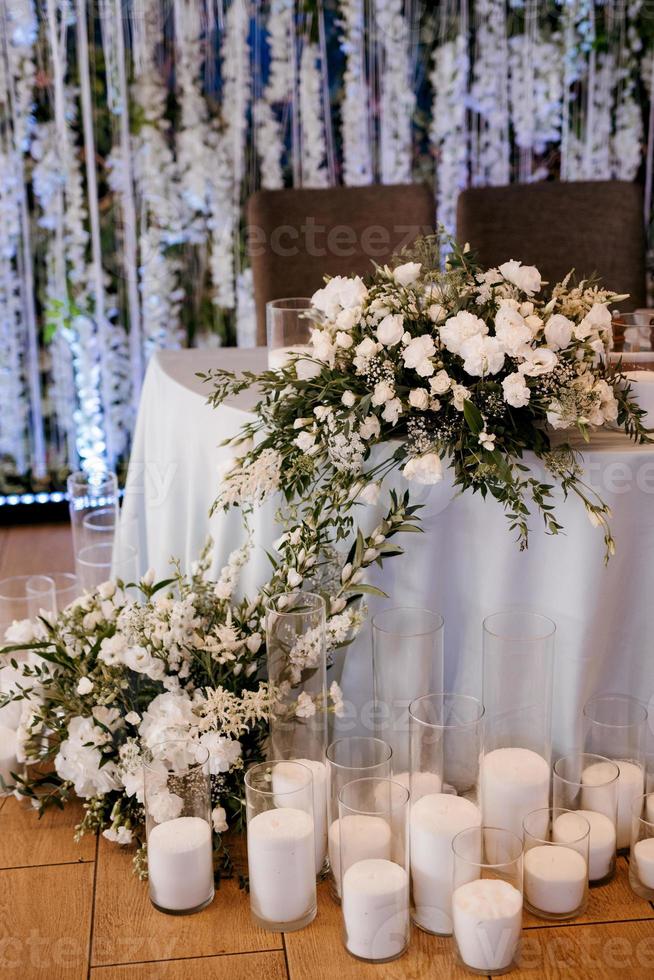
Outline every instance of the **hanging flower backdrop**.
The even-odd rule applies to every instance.
[[[435,215],[453,232],[458,191],[466,186],[557,178],[646,180],[646,212],[650,211],[654,133],[650,112],[654,39],[652,15],[641,1],[592,3],[588,0],[446,0],[438,5],[402,0],[0,0],[0,401],[0,489],[58,483],[70,468],[118,465],[126,456],[145,366],[154,350],[184,345],[253,344],[255,333],[252,280],[243,245],[243,204],[256,187],[359,185],[429,179],[435,186]]]

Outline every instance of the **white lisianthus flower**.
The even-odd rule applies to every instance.
[[[514,357],[518,355],[522,348],[532,340],[532,333],[524,318],[518,311],[507,304],[502,303],[495,316],[495,333],[505,352]]]
[[[203,733],[200,739],[200,743],[209,753],[210,770],[212,775],[217,775],[229,772],[241,757],[242,753],[241,743],[237,740],[223,735],[215,731]]]
[[[176,794],[163,789],[162,790],[150,796],[148,800],[148,807],[150,815],[155,822],[162,823],[177,818],[181,813],[183,809],[184,803],[183,799]]]
[[[354,406],[356,401],[356,397],[352,391],[348,390],[343,393],[341,397],[341,401],[344,406],[349,408]]]
[[[382,319],[377,328],[376,333],[377,338],[382,345],[387,346],[394,346],[401,340],[404,330],[402,314],[389,314]]]
[[[451,383],[451,379],[445,370],[441,369],[436,374],[429,382],[432,394],[441,395],[449,390]]]
[[[470,399],[470,391],[464,386],[456,383],[451,386],[452,398],[452,404],[456,410],[462,412],[464,408],[464,401]]]
[[[367,295],[367,288],[360,277],[348,277],[334,276],[325,286],[314,293],[311,299],[312,305],[329,319],[335,319],[341,311],[361,306]]]
[[[449,352],[459,355],[463,342],[474,336],[488,335],[488,326],[482,319],[467,311],[461,311],[454,316],[449,318],[440,328],[440,339]]]
[[[378,418],[375,415],[371,414],[364,419],[359,428],[359,434],[361,438],[367,441],[373,438],[377,438],[379,436],[381,428]]]
[[[291,589],[297,588],[303,581],[302,576],[298,573],[296,569],[289,569],[287,575],[287,582]]]
[[[263,641],[261,634],[257,632],[249,636],[246,642],[247,649],[250,653],[255,654],[259,649]]]
[[[295,711],[296,716],[300,718],[309,718],[315,715],[316,711],[316,707],[315,703],[311,697],[306,691],[302,691],[299,695],[296,702]]]
[[[433,339],[428,335],[424,334],[411,339],[402,353],[402,357],[406,367],[416,369],[424,360],[433,356],[436,350]]]
[[[123,657],[123,661],[127,667],[137,673],[145,675],[154,680],[161,680],[165,674],[164,663],[158,658],[153,656],[151,652],[147,648],[136,645],[127,649]]]
[[[228,826],[225,809],[220,806],[216,806],[212,811],[211,815],[213,828],[216,833],[223,833],[228,830]]]
[[[124,825],[116,828],[113,827],[105,829],[102,834],[105,839],[123,846],[128,845],[132,843],[133,835],[132,830]]]
[[[111,599],[115,595],[117,587],[116,582],[112,581],[108,581],[110,582],[105,582],[100,585],[97,590],[99,594],[102,599]]]
[[[574,330],[574,324],[570,319],[561,314],[555,314],[549,318],[545,326],[545,336],[548,346],[554,351],[567,348],[571,342]]]
[[[406,286],[416,281],[419,276],[422,267],[421,263],[409,262],[396,267],[393,271],[393,276],[396,282],[402,286]]]
[[[558,361],[557,355],[551,350],[545,347],[527,350],[524,354],[524,361],[519,366],[518,370],[523,374],[534,377],[549,373],[555,368]]]
[[[402,404],[400,398],[393,398],[385,404],[382,414],[383,419],[391,424],[395,424],[402,413]]]
[[[585,340],[593,335],[610,336],[612,320],[610,312],[605,304],[601,304],[595,303],[581,321],[574,329],[574,335],[579,340]]]
[[[372,405],[377,407],[383,405],[395,397],[395,390],[393,385],[386,381],[380,381],[375,386],[371,401]]]
[[[82,677],[77,684],[76,691],[79,695],[83,696],[89,694],[93,689],[93,684],[89,677]]]
[[[503,393],[504,399],[510,406],[518,408],[526,406],[530,399],[530,390],[526,383],[522,374],[516,372],[507,376],[502,382]]]
[[[443,476],[441,459],[437,452],[431,451],[420,456],[416,456],[409,459],[402,470],[404,477],[408,480],[424,485],[432,485],[441,481]]]
[[[523,266],[521,262],[514,260],[510,260],[499,266],[499,272],[505,280],[516,286],[521,290],[528,295],[532,295],[540,290],[541,286],[541,275],[537,268],[533,266]]]
[[[489,451],[493,451],[495,447],[496,435],[489,433],[485,430],[484,430],[479,434],[478,439],[479,443],[481,444],[483,448]]]
[[[427,409],[429,405],[430,398],[428,390],[424,388],[411,389],[409,396],[409,403],[412,407],[423,411]]]
[[[503,348],[499,340],[495,337],[476,335],[467,339],[461,346],[460,355],[464,360],[464,371],[473,376],[483,376],[499,372],[503,367],[505,356]]]
[[[353,340],[350,334],[341,330],[336,333],[335,342],[337,347],[345,350],[350,349],[353,345]]]

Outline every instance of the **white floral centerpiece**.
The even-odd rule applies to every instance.
[[[384,477],[397,468],[411,481],[431,485],[441,480],[444,460],[453,468],[455,486],[492,496],[502,504],[523,548],[528,543],[530,506],[534,507],[550,534],[563,529],[554,513],[553,484],[537,478],[522,457],[532,451],[566,495],[574,492],[582,501],[592,522],[603,527],[607,558],[614,549],[605,504],[582,481],[577,451],[567,442],[551,445],[550,430],[574,429],[587,438],[592,429],[609,424],[620,427],[637,442],[649,439],[627,380],[604,357],[612,338],[610,304],[625,299],[590,282],[572,284],[570,275],[544,295],[539,270],[511,259],[495,269],[482,270],[467,251],[453,244],[444,271],[441,267],[439,238],[426,238],[392,267],[377,267],[368,285],[360,278],[332,277],[312,298],[312,352],[297,357],[283,370],[239,376],[217,369],[205,377],[214,383],[213,404],[253,384],[261,391],[254,418],[233,442],[246,446],[223,486],[217,505],[252,504],[281,486],[301,517],[337,536],[347,536],[353,528],[352,505],[376,499]],[[380,462],[372,462],[373,449],[381,444],[389,450]]]

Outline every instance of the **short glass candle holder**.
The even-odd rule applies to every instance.
[[[326,757],[328,790],[327,797],[328,847],[331,891],[335,901],[340,901],[340,848],[338,802],[340,792],[346,784],[365,777],[390,778],[391,774],[392,752],[391,747],[381,739],[363,736],[348,736],[336,740],[328,746]],[[371,840],[371,845],[374,852],[374,844]]]
[[[632,821],[631,846],[629,864],[629,879],[630,885],[635,894],[649,901],[654,901],[654,793],[648,793],[632,801]]]
[[[588,866],[590,822],[577,812],[548,806],[527,815],[523,822],[524,836],[524,893],[525,907],[537,917],[555,921],[563,921],[574,918],[585,909],[588,891]]]
[[[343,935],[345,948],[355,958],[371,962],[386,962],[400,957],[408,947],[410,933],[409,856],[408,822],[409,792],[402,784],[383,778],[362,778],[346,784],[342,789],[339,798],[339,834]]]
[[[207,749],[190,740],[171,740],[159,744],[145,754],[144,772],[146,825],[148,856],[148,875],[150,899],[156,909],[167,914],[184,915],[199,911],[213,902],[214,892],[209,754]]]
[[[453,864],[452,842],[457,833],[467,828],[481,826],[482,819],[478,801],[479,765],[483,741],[482,729],[483,707],[476,698],[444,693],[424,696],[411,703],[410,710],[411,772],[411,801],[410,824],[413,922],[424,931],[441,935],[450,935],[452,931],[451,908]]]
[[[269,301],[266,305],[266,323],[268,354],[268,370],[278,370],[287,366],[294,359],[294,355],[310,354],[311,348],[310,344],[312,321],[308,315],[313,307],[309,297],[292,297]]]
[[[452,845],[454,860],[452,906],[453,933],[459,960],[468,971],[483,975],[501,975],[516,967],[519,954],[522,925],[523,887],[523,841],[512,832],[501,828],[476,827],[464,830],[455,836]]]
[[[593,886],[607,883],[615,874],[617,807],[619,768],[616,763],[601,756],[588,753],[575,753],[558,759],[553,768],[553,807],[576,811],[587,820],[590,826],[589,847],[589,884]]]
[[[245,775],[249,883],[251,915],[256,925],[270,931],[295,931],[308,925],[316,916],[316,863],[314,833],[312,771],[303,764],[284,760],[274,760],[253,765]]]
[[[625,854],[630,845],[632,801],[645,792],[645,767],[648,712],[644,705],[633,697],[617,694],[609,694],[596,697],[587,702],[584,708],[585,738],[585,750],[613,760],[619,765],[617,816],[617,851]]]
[[[40,608],[48,608],[52,585],[54,585],[55,603],[56,610],[60,612],[67,608],[80,594],[76,574],[67,572],[50,572],[43,574],[30,576],[26,585],[27,594],[35,599]]]

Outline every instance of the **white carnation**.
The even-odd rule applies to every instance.
[[[502,369],[505,357],[503,347],[497,338],[479,335],[468,338],[461,346],[460,353],[464,360],[464,371],[473,376],[483,376],[495,374]]]
[[[495,333],[505,352],[511,356],[517,356],[521,349],[532,340],[532,332],[524,318],[518,311],[507,304],[502,304],[495,315]]]
[[[507,376],[502,382],[503,393],[504,399],[510,406],[518,408],[526,406],[530,399],[530,390],[526,383],[522,374],[516,372]]]
[[[523,266],[522,263],[515,260],[510,260],[499,266],[499,271],[505,280],[511,283],[528,295],[532,295],[540,290],[541,286],[541,275],[537,268],[533,266]]]
[[[450,317],[440,328],[440,339],[449,352],[459,354],[463,343],[471,337],[488,335],[488,326],[482,319],[466,311],[461,311],[454,316]]]

